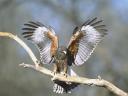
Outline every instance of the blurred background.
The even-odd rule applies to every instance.
[[[88,61],[82,66],[73,69],[81,76],[85,76],[89,78],[96,78],[99,74],[102,78],[114,83],[118,87],[128,92],[128,54],[128,31],[127,33],[128,27],[128,0],[0,0],[0,31],[11,32],[18,35],[21,38],[30,46],[39,59],[39,53],[35,46],[30,42],[22,38],[21,34],[22,32],[21,28],[23,27],[23,24],[29,21],[39,21],[46,25],[51,25],[58,35],[60,39],[60,44],[67,45],[70,38],[73,30],[76,26],[81,24],[88,19],[93,17],[97,17],[104,20],[104,24],[106,24],[109,33],[99,45],[96,49],[94,53]],[[33,63],[29,56],[23,48],[13,40],[4,37],[0,37],[0,96],[59,96],[61,95],[56,94],[52,92],[53,82],[51,82],[49,77],[33,70],[20,67],[18,65],[23,62],[33,64]],[[61,96],[64,96],[116,96],[103,88],[95,87],[96,86],[91,87],[86,85],[81,85],[78,89],[72,92],[72,94],[65,94]],[[49,66],[45,66],[49,68]]]

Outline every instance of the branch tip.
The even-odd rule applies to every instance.
[[[101,76],[99,75],[98,74],[98,79],[101,80],[102,80]]]

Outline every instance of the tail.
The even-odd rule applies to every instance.
[[[62,81],[56,80],[53,82],[55,83],[53,87],[53,92],[60,94],[65,93],[71,93],[72,90],[76,88],[79,84],[80,83],[70,83]],[[69,71],[69,75],[72,76],[77,76],[77,75],[70,67]]]

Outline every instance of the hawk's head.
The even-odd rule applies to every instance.
[[[67,55],[67,48],[62,46],[60,47],[59,47],[55,55],[55,58],[58,60],[65,60]]]

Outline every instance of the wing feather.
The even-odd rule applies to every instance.
[[[43,25],[42,23],[38,22],[29,21],[28,23],[24,24],[26,27],[22,29],[26,32],[24,32],[22,33],[23,37],[29,39],[27,40],[31,40],[38,48],[40,52],[40,59],[43,64],[49,64],[49,63],[52,59],[52,58],[54,55],[58,47],[58,39],[54,31],[50,26],[50,28]]]
[[[90,19],[85,22],[82,26],[78,27],[77,26],[77,31],[75,28],[75,32],[74,30],[73,35],[70,40],[68,47],[69,52],[68,52],[70,55],[69,54],[70,58],[74,58],[71,60],[75,60],[70,63],[73,63],[76,65],[81,65],[88,60],[90,56],[93,52],[95,49],[97,45],[102,39],[106,34],[107,29],[105,29],[105,25],[101,24],[99,24],[103,21],[101,20],[98,21],[97,18],[98,17],[94,18],[91,21]],[[72,64],[68,64],[70,65]]]

